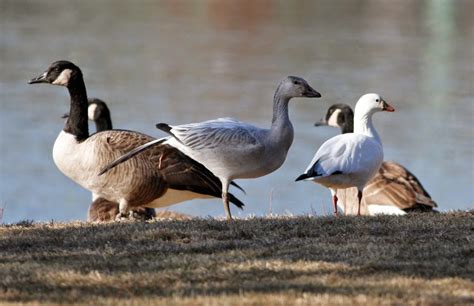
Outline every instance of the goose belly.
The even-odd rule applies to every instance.
[[[283,163],[267,162],[264,160],[258,160],[254,162],[250,159],[234,159],[227,162],[218,162],[214,163],[210,161],[202,163],[213,173],[218,177],[226,177],[230,179],[248,179],[261,177],[271,173],[278,169]]]
[[[406,215],[407,213],[399,208],[395,206],[386,205],[380,204],[370,204],[369,203],[368,208],[369,215],[378,215],[382,214],[387,215]]]
[[[169,188],[164,195],[147,204],[146,207],[157,208],[169,206],[178,203],[190,200],[197,199],[203,199],[214,198],[207,195],[196,193],[190,191],[184,190],[178,190]]]
[[[271,173],[280,168],[286,158],[286,152],[271,152],[274,154],[268,154],[263,150],[254,151],[240,150],[236,149],[228,150],[228,152],[222,152],[216,153],[211,151],[202,153],[200,152],[193,152],[189,155],[207,168],[215,175],[220,178],[225,177],[231,179],[244,179],[257,178]]]
[[[362,176],[359,174],[352,173],[350,174],[338,174],[327,176],[318,177],[314,178],[314,182],[322,185],[328,188],[339,189],[344,189],[353,187],[357,187],[361,185],[363,186],[368,180],[368,175],[366,174]]]

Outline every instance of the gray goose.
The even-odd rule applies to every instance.
[[[381,213],[386,214],[395,214],[402,215],[408,212],[432,212],[437,205],[430,196],[416,176],[403,166],[393,161],[383,161],[377,173],[365,186],[362,201],[362,214],[372,215]],[[342,134],[353,132],[354,113],[350,106],[345,104],[333,104],[328,110],[325,117],[315,124],[315,126],[332,126],[340,128]],[[345,214],[354,214],[357,206],[356,191],[352,189],[338,190],[337,195],[343,204],[342,208]]]
[[[119,213],[116,218],[128,217],[130,209],[146,206],[151,207],[164,207],[190,199],[220,197],[221,184],[218,178],[202,165],[171,146],[163,144],[155,147],[126,165],[101,176],[98,175],[99,170],[115,159],[136,147],[152,141],[152,137],[138,132],[125,130],[108,130],[89,135],[88,124],[88,102],[86,89],[81,69],[69,61],[58,61],[51,64],[49,68],[41,75],[30,80],[29,84],[43,83],[64,86],[68,89],[71,98],[69,114],[64,127],[55,141],[53,152],[53,158],[56,165],[62,173],[86,189],[93,193],[93,200],[100,198],[119,204]],[[244,204],[231,194],[230,201],[240,208]]]
[[[229,206],[229,199],[228,192],[229,184],[233,179],[244,178],[256,178],[269,174],[281,167],[285,160],[294,136],[293,127],[289,118],[288,109],[289,101],[295,97],[317,98],[322,96],[315,90],[301,77],[289,76],[280,82],[275,92],[273,102],[273,116],[270,128],[265,129],[229,118],[220,118],[203,122],[172,126],[165,123],[157,124],[157,128],[167,132],[171,137],[166,139],[164,143],[177,148],[205,166],[222,181],[222,198],[228,221],[232,218]],[[153,149],[157,143],[162,143],[163,140],[159,139],[140,146],[116,160],[100,172],[104,173],[125,161],[135,156],[141,152]]]

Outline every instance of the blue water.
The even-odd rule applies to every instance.
[[[136,130],[158,137],[164,135],[153,127],[156,122],[185,123],[230,116],[262,126],[270,126],[272,98],[277,83],[287,75],[301,75],[323,95],[323,99],[294,99],[290,106],[290,116],[295,128],[295,140],[282,169],[260,179],[239,181],[248,194],[235,193],[247,205],[237,216],[276,214],[327,214],[330,210],[330,193],[319,185],[293,181],[306,167],[319,145],[340,131],[333,128],[314,128],[313,123],[321,118],[330,104],[343,102],[353,105],[363,93],[378,92],[396,107],[397,112],[377,114],[374,122],[383,140],[386,159],[398,161],[415,173],[443,211],[474,208],[474,116],[474,40],[473,1],[242,1],[238,2],[204,1],[146,1],[137,3],[126,1],[0,1],[0,96],[1,102],[0,125],[0,208],[5,207],[3,222],[9,223],[27,219],[39,221],[85,219],[91,195],[59,172],[51,159],[52,146],[63,125],[61,115],[68,111],[68,94],[64,88],[52,86],[28,86],[26,80],[43,72],[51,62],[60,59],[70,59],[82,68],[90,97],[98,97],[109,102],[115,127]],[[199,216],[224,216],[220,199],[192,201],[173,206],[168,209]]]

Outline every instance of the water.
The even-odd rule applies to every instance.
[[[68,94],[64,88],[44,85],[28,86],[26,80],[44,71],[52,61],[68,58],[82,68],[90,97],[99,97],[110,103],[115,127],[136,130],[158,137],[164,135],[153,127],[156,122],[185,123],[230,116],[262,126],[270,126],[272,98],[277,83],[288,74],[302,76],[323,95],[323,99],[295,99],[290,104],[290,116],[295,128],[295,141],[282,168],[268,176],[253,180],[239,180],[248,193],[235,192],[246,204],[245,210],[235,215],[326,213],[330,212],[330,193],[323,188],[311,183],[294,183],[294,179],[303,171],[322,142],[340,131],[333,128],[313,128],[313,122],[320,119],[331,104],[343,102],[354,105],[359,96],[367,92],[379,92],[396,107],[397,112],[376,114],[375,123],[384,143],[386,159],[398,161],[414,172],[439,205],[441,211],[474,207],[474,143],[473,136],[474,40],[473,1],[238,1],[74,1],[0,1],[1,121],[0,208],[5,207],[3,221],[8,223],[26,219],[39,221],[85,219],[91,195],[61,174],[54,165],[51,154],[53,144],[64,123],[60,116],[68,111]],[[219,199],[193,201],[173,206],[168,209],[201,216],[223,216],[224,210]]]

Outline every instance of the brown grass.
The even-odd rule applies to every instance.
[[[12,226],[0,226],[0,304],[12,302],[31,303],[76,303],[126,305],[160,304],[253,305],[267,304],[292,305],[343,304],[364,304],[369,305],[392,304],[437,305],[474,303],[474,214],[465,212],[460,213],[418,214],[401,217],[384,216],[376,217],[328,217],[258,218],[229,222],[210,219],[196,219],[180,221],[157,221],[145,223],[119,223],[97,224],[74,223],[34,224],[27,222]]]

